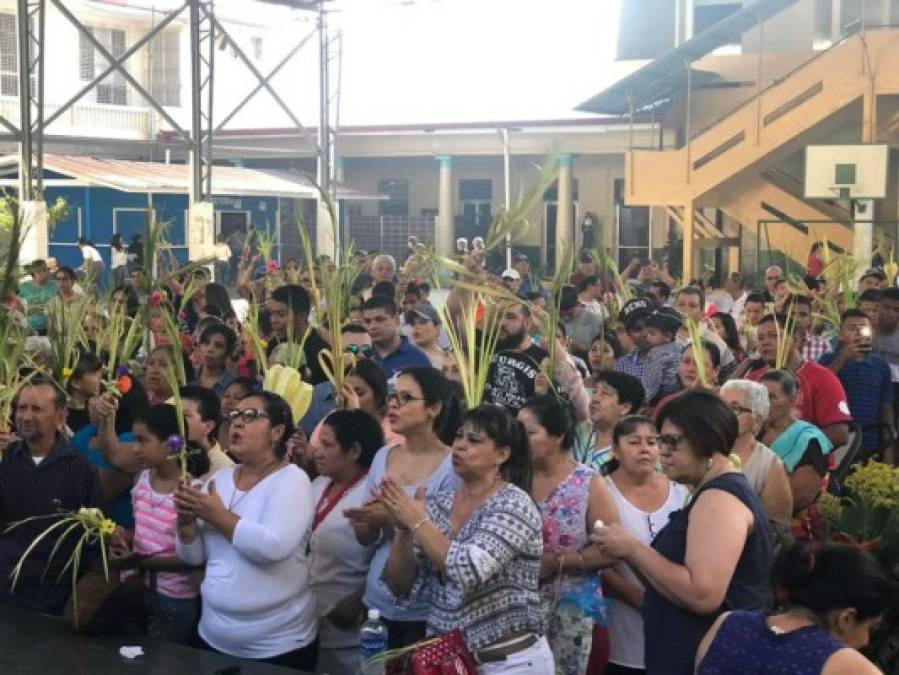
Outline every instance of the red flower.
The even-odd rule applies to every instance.
[[[269,260],[266,265],[267,272],[271,274],[278,272],[279,268],[278,262],[275,260]]]
[[[131,377],[127,375],[122,375],[124,376],[119,377],[116,383],[116,387],[121,394],[127,394],[132,388],[133,383]]]

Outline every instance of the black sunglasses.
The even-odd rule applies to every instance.
[[[344,353],[349,353],[354,355],[358,355],[360,354],[365,357],[369,357],[373,354],[374,350],[372,346],[368,345],[358,345],[353,344],[347,345],[344,349]]]

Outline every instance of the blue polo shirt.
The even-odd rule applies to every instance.
[[[403,369],[413,366],[432,366],[426,354],[412,344],[405,336],[401,336],[401,343],[395,351],[383,358],[376,350],[371,358],[384,369],[388,384],[388,390],[392,391],[395,386],[397,377]]]
[[[860,361],[854,360],[847,361],[836,375],[842,384],[847,396],[848,405],[853,419],[863,432],[862,447],[867,451],[872,452],[880,449],[881,406],[893,402],[893,392],[890,366],[880,357],[870,354]],[[838,351],[825,353],[819,360],[819,365],[828,366],[836,359]]]

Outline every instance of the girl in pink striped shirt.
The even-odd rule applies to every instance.
[[[126,566],[135,566],[147,584],[148,633],[154,637],[184,644],[190,643],[199,617],[198,586],[194,571],[177,557],[175,550],[176,513],[173,501],[173,493],[180,480],[180,465],[176,442],[172,437],[178,435],[177,413],[174,405],[160,404],[148,408],[137,415],[133,427],[136,444],[135,453],[142,468],[132,494],[135,526],[133,533],[126,533],[110,553]],[[187,470],[196,478],[208,469],[208,460],[203,452],[191,452]],[[130,570],[122,576],[136,573]]]

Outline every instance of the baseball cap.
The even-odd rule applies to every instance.
[[[513,268],[509,268],[504,271],[501,275],[501,279],[505,279],[520,280],[520,275],[518,271]]]
[[[863,279],[869,277],[874,277],[882,281],[886,280],[886,276],[882,269],[875,268],[866,269],[860,278]]]
[[[426,320],[432,322],[435,326],[439,326],[441,322],[438,312],[431,305],[423,305],[411,311],[413,320],[418,319]]]
[[[669,307],[664,307],[655,311],[647,318],[646,327],[652,327],[669,332],[676,332],[682,326],[682,319],[681,314],[674,309]]]
[[[645,318],[651,315],[655,307],[645,298],[636,298],[627,302],[621,309],[619,313],[619,320],[623,322],[626,327],[632,322],[639,318]]]
[[[529,259],[526,253],[519,253],[515,255],[514,260],[516,262],[529,262]]]

